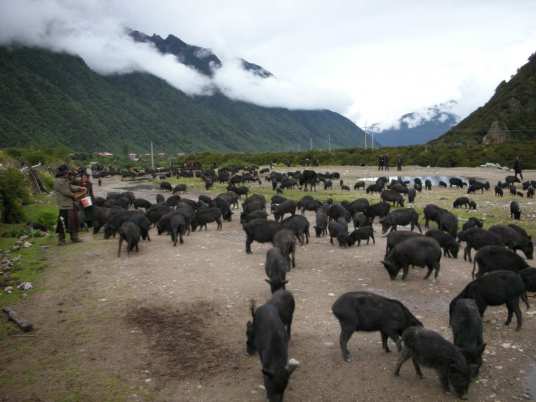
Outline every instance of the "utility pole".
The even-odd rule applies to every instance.
[[[331,151],[331,136],[332,135],[328,134],[328,149],[330,153]]]
[[[367,127],[365,122],[364,131],[365,135],[364,136],[364,147],[366,151],[367,148]]]
[[[154,169],[154,151],[153,144],[152,140],[150,144],[151,152],[151,167],[153,171]]]
[[[314,149],[313,148],[313,141],[311,136],[310,138],[310,150]]]

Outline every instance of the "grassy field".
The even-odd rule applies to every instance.
[[[509,204],[514,198],[508,194],[501,198],[495,197],[492,189],[483,193],[471,194],[467,196],[477,202],[478,210],[468,210],[464,208],[454,210],[460,221],[460,230],[462,224],[471,217],[482,219],[487,227],[497,224],[506,224],[513,223],[509,211]],[[338,184],[334,183],[333,190],[324,191],[321,185],[317,187],[318,191],[307,193],[299,190],[285,190],[283,196],[289,199],[298,200],[308,193],[323,201],[330,198],[335,202],[350,201],[360,198],[367,198],[371,204],[379,201],[379,194],[366,194],[364,190],[354,191],[340,191]],[[466,195],[464,190],[436,188],[431,191],[423,191],[417,194],[415,204],[410,206],[415,208],[419,213],[422,221],[422,210],[428,204],[433,203],[443,208],[451,210],[454,199]],[[515,223],[524,228],[531,236],[536,237],[536,201],[516,198],[523,210],[522,220]],[[217,183],[207,192],[201,179],[197,178],[168,178],[167,181],[174,185],[181,183],[187,185],[189,191],[214,195],[227,191],[226,185]],[[255,193],[264,195],[268,201],[275,193],[267,182],[262,185],[254,184],[248,185],[251,194]],[[159,180],[153,182],[158,185]]]
[[[28,230],[25,223],[13,225],[0,225],[0,258],[4,255],[15,262],[14,266],[9,270],[9,277],[4,276],[0,278],[0,309],[6,306],[15,304],[23,298],[30,296],[33,292],[38,291],[39,276],[47,268],[46,251],[53,242],[54,235],[43,236],[40,232]],[[45,224],[51,228],[57,216],[57,209],[49,196],[38,196],[31,204],[24,207],[24,214],[26,222],[37,222]],[[13,333],[20,332],[14,325],[4,320],[0,320],[0,339]],[[21,235],[29,236],[27,241],[31,243],[31,247],[15,250],[13,249]],[[16,288],[21,282],[31,282],[34,288],[28,291],[23,291]],[[8,286],[13,287],[13,291],[9,293],[3,290]]]

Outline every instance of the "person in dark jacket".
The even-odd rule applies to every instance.
[[[69,169],[67,165],[61,165],[58,169],[54,182],[53,188],[56,196],[56,200],[59,211],[59,213],[56,230],[58,237],[59,245],[64,245],[67,231],[70,235],[71,241],[75,243],[81,241],[78,234],[79,226],[77,208],[75,204],[76,192],[82,192],[86,190],[81,187],[71,184],[69,174]]]
[[[397,171],[401,171],[402,169],[402,159],[399,155],[397,158]]]
[[[518,177],[522,180],[523,180],[522,169],[521,160],[520,162],[519,156],[516,156],[513,167],[514,169],[515,177],[517,178],[518,174],[520,177]]]

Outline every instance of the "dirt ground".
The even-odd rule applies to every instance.
[[[11,336],[0,344],[0,402],[31,401],[264,401],[259,358],[246,356],[245,332],[251,298],[261,304],[271,295],[264,279],[264,258],[269,246],[253,243],[253,255],[245,255],[244,236],[236,211],[232,223],[225,222],[221,232],[212,223],[207,231],[192,233],[183,244],[173,248],[169,237],[151,232],[152,242],[142,242],[139,252],[117,258],[117,242],[88,234],[83,234],[84,244],[50,248],[48,252],[49,266],[33,295],[15,307],[20,314],[34,323],[36,330],[28,336]],[[399,379],[392,376],[398,353],[383,353],[379,333],[355,333],[349,344],[354,360],[350,363],[343,362],[338,345],[339,325],[331,313],[331,304],[346,291],[367,290],[400,300],[429,328],[451,337],[448,321],[448,303],[470,280],[471,264],[459,259],[442,258],[439,280],[423,281],[424,269],[412,269],[406,282],[390,280],[381,263],[385,249],[385,241],[376,225],[376,244],[344,249],[329,244],[329,239],[312,237],[310,243],[297,249],[297,267],[290,272],[288,288],[295,295],[296,307],[289,356],[302,363],[292,376],[286,395],[286,401],[452,401],[454,396],[442,393],[436,373],[425,369],[425,379],[419,381],[410,362],[404,366]],[[523,330],[503,326],[507,309],[497,306],[486,311],[484,335],[487,348],[480,376],[470,387],[469,399],[473,401],[506,401],[531,399],[531,388],[536,387],[536,307],[525,312]],[[473,176],[487,179],[494,183],[507,174],[496,169],[427,169],[427,175]],[[490,194],[473,196],[484,207],[474,215],[497,213],[502,214],[511,196],[496,202]],[[377,176],[374,168],[320,167],[319,171],[334,170],[343,173],[345,181],[352,183],[356,178]],[[436,200],[449,205],[461,190],[436,190],[418,197],[419,207]],[[117,179],[106,179],[100,193],[126,186]],[[154,201],[156,190],[140,190],[136,195]],[[405,168],[404,175],[423,174],[423,169]],[[532,202],[524,200],[521,207],[534,212]],[[536,172],[527,172],[527,177],[536,178]],[[364,192],[351,192],[358,199]],[[529,226],[535,221],[528,213]],[[311,223],[315,216],[307,214]]]

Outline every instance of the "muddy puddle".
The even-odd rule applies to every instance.
[[[138,191],[151,191],[158,190],[158,187],[152,184],[139,184],[135,185],[131,185],[123,187],[114,187],[114,190],[131,191],[133,192]]]
[[[388,181],[395,180],[409,181],[411,185],[417,177],[420,179],[424,185],[425,180],[430,180],[433,186],[437,186],[441,181],[448,185],[451,178],[457,178],[461,179],[464,183],[469,184],[469,178],[461,176],[453,176],[431,175],[425,175],[423,176],[385,176],[390,180]],[[362,180],[368,182],[375,182],[380,176],[375,177],[368,177],[360,178],[357,180]],[[474,179],[481,181],[484,181],[484,179],[475,177]]]

